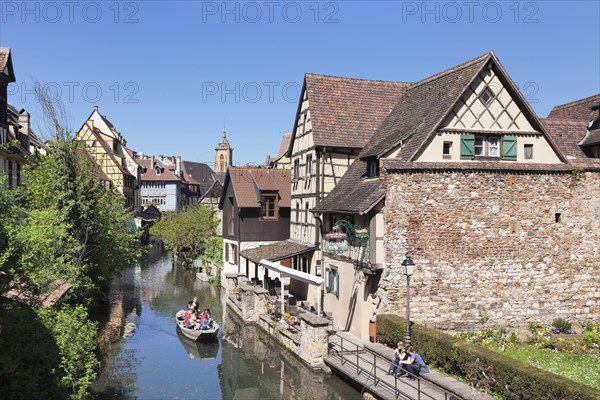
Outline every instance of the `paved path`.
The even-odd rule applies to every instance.
[[[383,345],[364,342],[348,332],[340,331],[329,338],[329,353],[325,360],[326,364],[337,373],[352,381],[357,385],[381,399],[426,400],[432,399],[439,400],[475,399],[492,400],[490,396],[472,390],[469,386],[443,374],[434,371],[424,374],[416,381],[411,381],[406,378],[400,378],[386,374],[393,355],[393,350]]]

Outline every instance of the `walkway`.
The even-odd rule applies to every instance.
[[[411,381],[406,378],[397,378],[386,373],[393,356],[393,350],[383,345],[364,342],[348,332],[340,331],[329,337],[329,353],[324,361],[335,373],[344,377],[378,398],[394,400],[398,399],[409,400],[439,400],[480,399],[491,400],[491,396],[472,390],[469,386],[443,374],[434,371],[424,374],[417,381]]]

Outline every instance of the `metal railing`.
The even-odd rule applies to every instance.
[[[389,361],[385,359],[380,359],[378,364],[378,358],[383,358],[382,356],[363,346],[349,339],[345,339],[341,336],[336,334],[330,337],[330,355],[337,355],[340,359],[340,364],[347,367],[358,375],[367,374],[367,383],[372,379],[374,387],[380,387],[393,394],[396,399],[413,399],[420,400],[425,399],[440,400],[438,399],[450,400],[457,399],[456,394],[450,392],[435,382],[428,380],[424,385],[422,377],[418,376],[406,371],[410,376],[415,377],[417,381],[401,380],[394,374],[388,377],[393,378],[393,385],[389,381],[377,377],[379,376],[386,376],[389,366]],[[416,396],[407,392],[407,387],[416,390]],[[339,344],[331,340],[333,336],[337,336],[340,340]],[[435,391],[436,395],[425,392],[424,389],[430,389],[429,392]]]

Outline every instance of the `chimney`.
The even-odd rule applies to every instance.
[[[175,157],[176,171],[176,176],[180,177],[181,175],[181,156],[177,156]]]
[[[99,109],[97,105],[94,106],[94,111],[99,112]]]
[[[150,158],[151,161],[150,168],[154,168],[154,156],[153,154]]]
[[[19,138],[24,149],[29,150],[29,143],[30,135],[29,137],[30,121],[30,115],[24,108],[19,113],[18,119],[19,123]]]

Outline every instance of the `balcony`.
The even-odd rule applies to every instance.
[[[337,221],[332,231],[323,233],[323,240],[322,247],[323,251],[328,257],[352,263],[362,268],[371,269],[370,258],[370,247],[369,232],[368,228],[359,228],[347,221]]]

